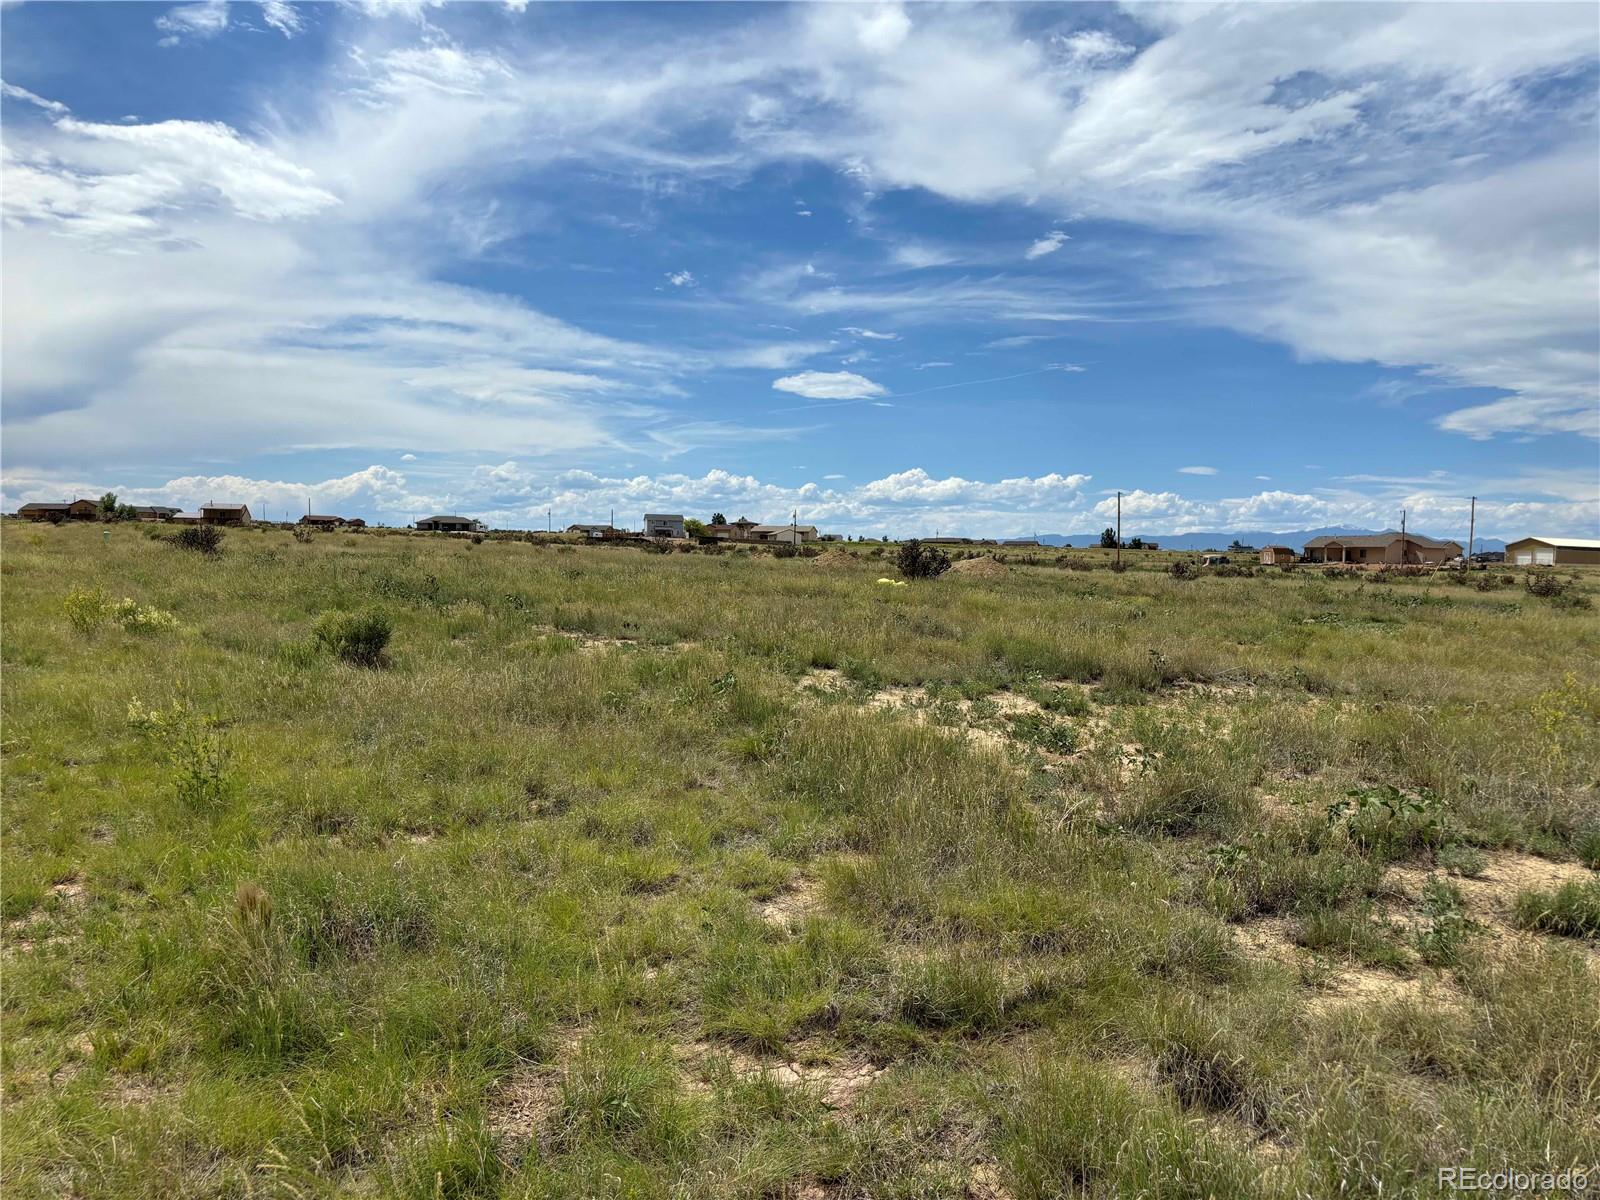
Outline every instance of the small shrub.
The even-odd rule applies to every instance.
[[[477,532],[473,532],[470,537],[470,544],[475,545],[481,545],[484,541],[484,534]]]
[[[345,662],[364,667],[377,667],[384,661],[384,653],[392,634],[392,620],[381,609],[369,608],[356,613],[328,612],[319,617],[312,634],[313,642],[319,649],[334,654]]]
[[[774,558],[787,559],[798,557],[800,553],[799,548],[791,544],[785,543],[777,543],[771,547],[771,553]]]
[[[1184,580],[1191,580],[1199,577],[1200,571],[1196,564],[1188,560],[1179,559],[1172,562],[1168,568],[1168,574],[1175,579]]]
[[[314,535],[312,527],[304,525],[295,525],[291,531],[294,539],[297,543],[305,544],[313,541]]]
[[[951,565],[949,556],[938,547],[924,545],[919,539],[912,539],[900,546],[897,556],[897,565],[900,573],[908,579],[933,578],[945,572]]]
[[[1554,598],[1562,596],[1567,592],[1569,585],[1553,573],[1547,572],[1530,572],[1525,579],[1525,589],[1529,595],[1545,598]]]
[[[67,618],[73,629],[82,634],[91,633],[105,622],[109,616],[112,602],[106,592],[101,588],[89,589],[75,588],[64,598],[63,605]]]
[[[129,726],[154,747],[157,757],[172,769],[175,790],[180,801],[194,808],[216,808],[227,798],[232,786],[229,772],[231,754],[216,720],[197,711],[184,701],[178,701],[169,709],[147,709],[136,699],[129,704],[127,715]]]
[[[211,556],[220,554],[224,537],[222,530],[214,526],[206,525],[188,526],[165,538],[168,544],[176,548]]]
[[[1068,723],[1045,714],[1029,712],[1012,717],[1012,733],[1019,739],[1039,748],[1061,755],[1071,755],[1077,747],[1077,736],[1073,727]]]
[[[672,545],[670,539],[657,538],[655,539],[648,539],[643,543],[643,547],[647,552],[666,555],[672,553]]]
[[[1417,949],[1425,961],[1436,966],[1449,967],[1459,964],[1462,950],[1468,935],[1479,927],[1467,917],[1459,888],[1431,874],[1423,887],[1422,909],[1428,923],[1416,934]]]
[[[173,614],[153,606],[140,605],[131,598],[125,598],[110,605],[109,616],[126,631],[137,633],[164,632],[178,628],[179,622]]]
[[[1570,882],[1555,890],[1529,889],[1518,896],[1514,911],[1515,921],[1519,927],[1536,932],[1579,938],[1600,938],[1600,880],[1583,882]]]
[[[1436,855],[1435,860],[1440,868],[1452,874],[1474,879],[1481,875],[1487,866],[1487,857],[1477,848],[1462,844],[1452,844],[1441,848]]]

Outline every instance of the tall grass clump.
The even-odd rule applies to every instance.
[[[382,665],[393,630],[392,620],[382,609],[367,608],[354,613],[334,611],[322,613],[312,631],[312,643],[321,651],[332,654],[349,664],[370,668]]]

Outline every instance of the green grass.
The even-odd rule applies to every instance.
[[[35,528],[4,523],[3,540],[3,1111],[0,1181],[9,1196],[798,1196],[1127,1196],[1429,1195],[1436,1166],[1459,1162],[1563,1165],[1593,1158],[1592,1114],[1600,1107],[1593,883],[1521,898],[1522,941],[1475,928],[1441,876],[1407,937],[1382,914],[1385,869],[1398,862],[1493,879],[1492,855],[1508,847],[1594,866],[1600,818],[1600,639],[1590,613],[1505,585],[1481,591],[1443,576],[1371,581],[1306,570],[1175,579],[1158,551],[1112,573],[1107,551],[1009,553],[1005,579],[939,578],[883,589],[894,549],[839,572],[758,553],[658,554],[515,539],[229,531],[218,555],[188,554],[131,526]],[[1324,987],[1358,969],[1446,990],[1457,1002],[1340,1003]],[[1299,969],[1249,948],[1239,924],[1278,920]],[[923,687],[930,703],[905,711],[868,703],[886,687]],[[842,673],[837,695],[797,686],[819,667]],[[829,1081],[846,1067],[873,1080],[845,1096]]]

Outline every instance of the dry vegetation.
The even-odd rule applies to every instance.
[[[1037,553],[884,588],[895,555],[853,546],[820,558],[686,554],[435,537],[233,531],[216,555],[189,554],[130,527],[28,529],[4,528],[4,1190],[22,1196],[1037,1197],[1431,1195],[1438,1164],[1559,1168],[1600,1161],[1600,638],[1587,577],[1542,595],[1498,577],[1329,577],[1316,570],[1178,578],[1153,554],[1114,574],[1096,553]]]

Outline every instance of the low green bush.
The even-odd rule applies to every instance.
[[[1577,938],[1600,938],[1600,880],[1584,882],[1573,881],[1551,890],[1533,889],[1522,892],[1515,903],[1514,916],[1519,927],[1532,931]]]
[[[382,665],[393,628],[391,618],[379,608],[368,608],[355,613],[328,612],[321,615],[313,628],[312,641],[318,649],[333,654],[354,666],[371,667]]]

